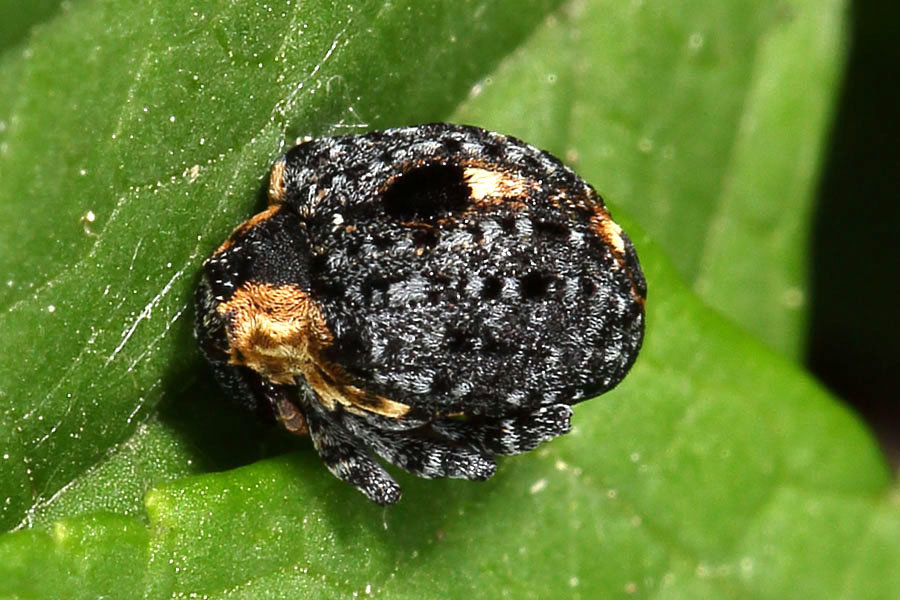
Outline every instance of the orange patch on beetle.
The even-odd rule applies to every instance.
[[[255,215],[235,228],[229,236],[216,250],[212,255],[215,256],[225,251],[233,245],[236,239],[246,234],[248,231],[264,222],[275,215],[281,209],[281,205],[270,205],[266,210]]]
[[[329,410],[334,410],[335,405],[341,405],[351,412],[358,414],[368,412],[394,419],[404,418],[411,410],[410,406],[379,395],[373,394],[348,382],[349,378],[345,375],[339,366],[327,361],[319,360],[316,364],[316,368],[305,375],[306,380],[315,391],[323,406]]]
[[[603,239],[612,250],[618,267],[627,269],[630,280],[634,281],[632,274],[625,261],[625,245],[623,229],[612,219],[609,213],[605,208],[598,206],[595,210],[595,214],[590,217],[590,230]],[[632,283],[631,290],[632,297],[643,307],[647,299],[638,291],[636,286]]]
[[[370,412],[392,418],[403,418],[411,407],[382,396],[373,395],[354,385],[338,366],[324,359],[321,352],[332,344],[334,338],[326,323],[320,306],[303,290],[296,286],[248,282],[241,286],[228,301],[220,304],[217,309],[228,321],[229,364],[250,368],[272,383],[279,385],[294,385],[298,377],[304,379],[314,391],[325,408],[332,411],[338,404],[354,412]],[[296,412],[286,407],[277,407],[279,419],[291,430],[301,433],[305,430],[305,423]]]
[[[318,351],[332,342],[333,337],[325,322],[321,309],[306,292],[295,286],[248,282],[241,286],[228,301],[220,304],[216,310],[228,319],[228,334],[230,363],[251,368],[273,383],[282,385],[293,384],[295,376],[301,376],[311,369]]]
[[[590,230],[603,239],[612,250],[616,256],[617,260],[620,264],[624,264],[625,248],[625,243],[623,237],[623,230],[618,224],[613,221],[609,213],[603,208],[599,207],[595,209],[595,214],[590,217]]]
[[[286,162],[283,157],[275,162],[272,168],[269,180],[268,195],[268,200],[270,205],[278,204],[282,203],[286,195],[286,191],[285,172],[287,167]]]
[[[524,200],[534,189],[535,183],[514,173],[492,169],[488,169],[473,165],[464,168],[463,175],[469,188],[472,201],[477,205],[501,203],[506,204],[515,203],[514,208],[524,209]]]

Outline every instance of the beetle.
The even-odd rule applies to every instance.
[[[220,385],[242,405],[298,434],[308,434],[327,469],[380,505],[394,504],[401,496],[400,487],[374,456],[421,477],[484,480],[495,474],[497,456],[520,454],[571,430],[572,405],[612,389],[628,373],[642,345],[647,287],[632,241],[612,219],[596,190],[556,158],[513,137],[469,126],[435,123],[353,135],[317,139],[295,146],[273,164],[266,209],[237,227],[205,263],[195,298],[197,340]]]

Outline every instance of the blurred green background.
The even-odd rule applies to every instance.
[[[68,589],[91,578],[101,591],[133,577],[136,588],[243,598],[268,585],[291,591],[325,586],[336,595],[364,591],[371,580],[401,598],[434,588],[435,579],[462,598],[476,588],[540,596],[544,590],[667,591],[673,596],[785,597],[786,592],[870,589],[873,597],[893,597],[898,533],[896,488],[867,432],[793,363],[799,360],[870,422],[897,465],[898,385],[898,171],[895,26],[900,8],[883,2],[849,2],[847,60],[813,210],[811,286],[802,285],[806,257],[771,230],[806,232],[808,187],[841,53],[840,2],[707,3],[532,1],[530,16],[512,2],[279,3],[292,20],[270,18],[263,3],[204,2],[200,11],[173,1],[128,5],[128,17],[115,2],[19,2],[0,0],[0,16],[18,10],[18,27],[0,17],[0,49],[8,49],[5,75],[9,94],[0,98],[1,114],[25,115],[14,153],[6,154],[2,242],[28,250],[0,257],[19,271],[2,290],[14,303],[0,318],[0,399],[1,481],[12,489],[0,514],[15,531],[0,538],[0,593],[46,575],[47,589]],[[601,188],[639,248],[650,283],[648,344],[629,379],[607,397],[579,406],[577,431],[528,456],[504,461],[500,475],[482,486],[401,478],[409,500],[388,512],[369,505],[325,473],[308,443],[250,425],[205,378],[191,337],[188,301],[202,257],[261,200],[262,179],[281,142],[293,136],[399,124],[429,117],[466,120],[520,134],[570,161]],[[744,238],[729,247],[729,231],[701,250],[716,204],[744,192],[726,216]],[[799,301],[769,292],[789,278]],[[720,279],[699,276],[702,251]],[[415,29],[415,50],[391,41]],[[755,139],[746,121],[770,118]],[[767,352],[757,339],[778,347],[787,358]],[[25,23],[41,24],[31,43]],[[769,200],[757,215],[751,199]],[[56,355],[36,343],[50,339]]]
[[[864,416],[878,434],[896,468],[900,462],[900,320],[895,313],[900,305],[900,84],[900,42],[896,33],[900,18],[900,3],[878,0],[856,0],[851,3],[851,41],[846,73],[819,189],[813,239],[813,263],[811,293],[811,317],[807,357],[809,368],[829,387]]]

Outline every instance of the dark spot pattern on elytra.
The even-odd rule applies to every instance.
[[[433,221],[439,217],[461,212],[468,206],[470,191],[464,177],[463,168],[458,165],[426,164],[412,169],[396,177],[382,194],[382,201],[386,215],[392,219]]]
[[[532,227],[536,234],[551,237],[563,239],[568,237],[570,233],[570,228],[565,223],[555,222],[539,219],[532,220]]]
[[[520,283],[522,296],[527,300],[532,300],[539,299],[546,295],[555,278],[551,275],[537,271],[533,271],[521,278]]]
[[[324,138],[297,145],[281,157],[276,173],[278,208],[240,227],[205,264],[196,297],[196,337],[220,384],[242,405],[296,433],[307,430],[327,469],[382,505],[399,500],[400,485],[376,462],[376,457],[419,476],[482,480],[494,474],[496,456],[523,453],[570,430],[573,405],[615,387],[631,368],[643,341],[646,285],[634,247],[624,232],[617,240],[606,239],[595,223],[611,218],[594,189],[554,157],[515,138],[472,127],[436,123],[359,135]],[[239,311],[232,299],[245,299]]]
[[[496,275],[491,275],[483,278],[482,293],[483,297],[487,299],[494,299],[498,297],[502,288],[502,282]]]

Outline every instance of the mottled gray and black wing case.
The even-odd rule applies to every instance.
[[[307,142],[290,150],[274,168],[272,195],[298,215],[305,241],[303,285],[319,303],[333,338],[323,355],[367,391],[433,414],[499,415],[549,404],[571,404],[613,388],[634,363],[643,338],[646,287],[632,243],[611,218],[596,191],[554,157],[516,139],[471,127],[437,124]]]

